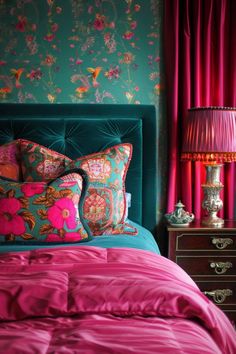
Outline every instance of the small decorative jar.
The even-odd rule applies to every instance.
[[[175,210],[171,213],[165,214],[165,217],[170,225],[177,227],[181,227],[188,226],[190,222],[192,222],[194,219],[194,214],[184,211],[184,206],[180,200],[175,206]]]

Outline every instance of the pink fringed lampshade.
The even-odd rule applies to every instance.
[[[224,186],[220,181],[220,171],[222,163],[236,161],[236,108],[218,107],[189,108],[186,130],[183,137],[183,145],[181,157],[182,160],[203,161],[206,169],[206,182],[202,186],[204,194],[204,198],[202,204],[203,209],[207,212],[203,220],[203,224],[210,226],[222,226],[225,221],[217,216],[217,212],[223,207],[223,203],[220,197],[220,192]]]
[[[220,162],[229,162],[236,161],[236,108],[218,107],[203,107],[201,108],[195,108],[189,109],[187,123],[186,131],[183,138],[183,147],[181,156],[182,160],[187,160],[211,162],[211,161]]]

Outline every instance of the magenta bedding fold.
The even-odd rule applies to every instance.
[[[105,249],[96,247],[82,246],[78,249],[72,246],[52,249],[41,249],[29,251],[0,254],[0,353],[23,354],[83,353],[87,354],[98,353],[143,353],[189,353],[236,354],[236,333],[226,316],[202,294],[190,277],[180,268],[168,259],[150,252],[136,249],[122,248]]]

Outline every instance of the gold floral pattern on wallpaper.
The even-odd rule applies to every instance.
[[[163,87],[160,67],[162,63],[160,31],[161,33],[162,0],[42,0],[0,0],[0,102],[21,102],[58,103],[70,102],[77,103],[150,103],[157,104]]]

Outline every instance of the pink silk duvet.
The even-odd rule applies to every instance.
[[[200,292],[188,275],[170,260],[147,251],[131,249],[107,249],[84,246],[75,248],[71,246],[22,252],[14,252],[0,255],[0,353],[9,354],[60,354],[127,353],[144,354],[149,353],[194,354],[236,354],[236,333],[226,316]]]

